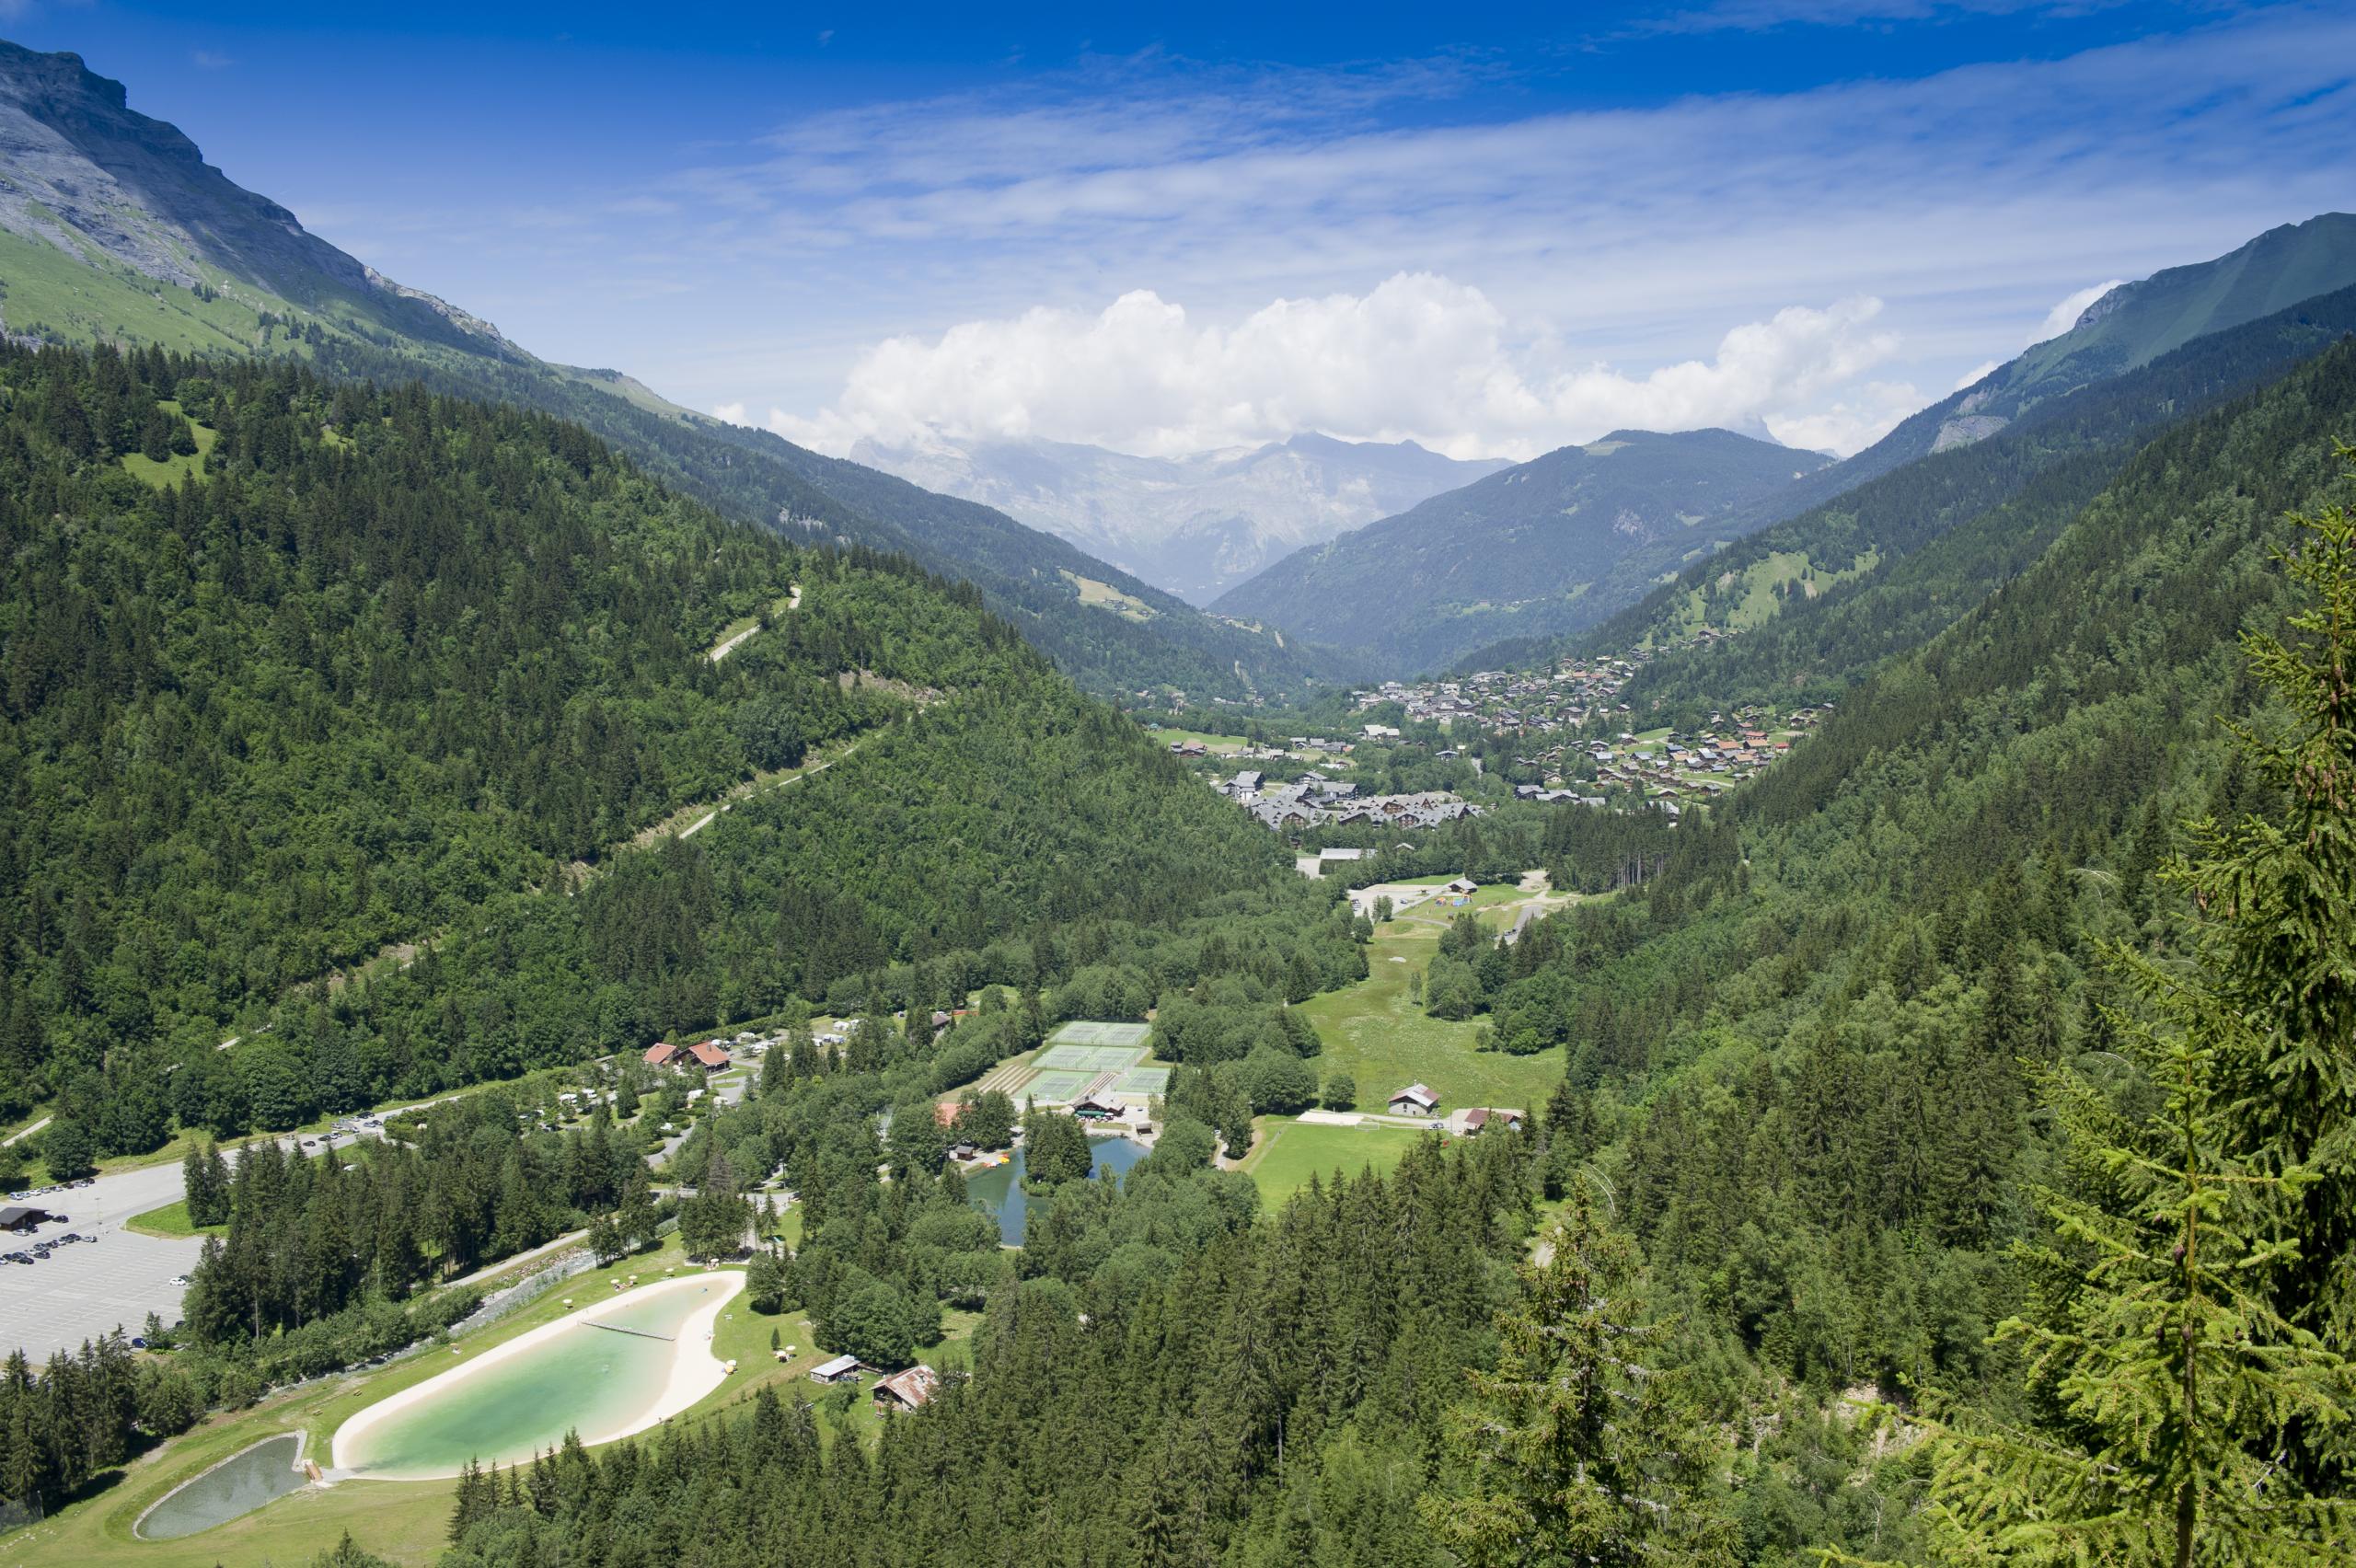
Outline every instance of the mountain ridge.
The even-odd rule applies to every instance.
[[[18,340],[154,346],[191,352],[294,355],[336,376],[422,382],[441,392],[510,401],[584,424],[671,484],[743,522],[768,527],[815,520],[828,537],[908,556],[930,571],[974,582],[987,602],[1092,693],[1111,697],[1167,690],[1232,698],[1294,692],[1311,680],[1304,659],[1275,639],[1203,615],[1182,600],[1005,515],[930,492],[674,405],[619,371],[582,369],[540,360],[462,307],[390,280],[306,230],[286,208],[233,183],[177,128],[131,109],[125,85],[92,73],[76,54],[42,54],[0,40],[0,322]]]
[[[1463,653],[1509,636],[1565,632],[1592,624],[1636,597],[1659,572],[1726,542],[1724,521],[1829,460],[1725,429],[1656,433],[1622,428],[1585,444],[1565,446],[1288,558],[1213,602],[1213,611],[1265,622],[1314,642],[1363,651],[1387,670],[1415,673],[1445,665]]]
[[[930,441],[895,446],[865,440],[851,448],[851,458],[941,492],[987,503],[1202,606],[1295,549],[1323,542],[1508,466],[1505,459],[1452,459],[1413,442],[1359,443],[1305,432],[1283,440],[1171,457],[1132,455],[1085,444],[1041,440]]]

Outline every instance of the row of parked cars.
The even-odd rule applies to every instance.
[[[68,1233],[37,1242],[29,1249],[0,1254],[0,1260],[11,1263],[29,1264],[46,1260],[52,1251],[64,1245],[87,1242],[95,1244],[98,1238],[74,1232]],[[58,1219],[63,1220],[66,1216],[59,1216]]]
[[[62,1193],[75,1189],[90,1187],[96,1178],[84,1177],[41,1187],[17,1191],[6,1195],[12,1199],[18,1201]]]

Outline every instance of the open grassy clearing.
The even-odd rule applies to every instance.
[[[120,459],[126,470],[158,490],[167,489],[192,476],[202,481],[204,462],[218,440],[217,432],[203,423],[191,424],[197,451],[191,455],[176,455],[159,462],[140,453],[127,453]],[[177,400],[163,400],[159,406],[167,412],[179,417],[183,411]]]
[[[1392,1170],[1419,1137],[1439,1136],[1377,1122],[1347,1126],[1305,1123],[1280,1117],[1255,1118],[1255,1147],[1238,1168],[1253,1178],[1266,1210],[1273,1212],[1313,1177],[1329,1182],[1337,1172],[1353,1178],[1369,1169],[1380,1174]]]
[[[1443,1111],[1482,1105],[1524,1109],[1542,1104],[1564,1072],[1565,1054],[1559,1047],[1529,1057],[1474,1050],[1473,1043],[1482,1026],[1476,1021],[1453,1022],[1431,1019],[1408,997],[1409,976],[1426,968],[1436,952],[1441,926],[1410,917],[1379,927],[1369,951],[1371,972],[1366,981],[1299,1005],[1318,1032],[1325,1051],[1316,1065],[1322,1077],[1345,1069],[1356,1082],[1360,1106],[1378,1108],[1390,1094],[1412,1082],[1422,1081],[1440,1095]]]

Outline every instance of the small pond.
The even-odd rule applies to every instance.
[[[142,1539],[165,1540],[191,1535],[239,1517],[304,1485],[307,1477],[296,1466],[303,1442],[300,1434],[284,1434],[250,1447],[170,1493],[138,1520],[133,1532]]]
[[[1025,1155],[1018,1148],[1008,1163],[965,1176],[968,1197],[998,1221],[1003,1241],[1011,1246],[1022,1243],[1031,1195],[1022,1186]],[[1149,1153],[1148,1147],[1126,1136],[1091,1137],[1090,1141],[1093,1163],[1092,1177],[1108,1170],[1116,1175],[1126,1173]]]

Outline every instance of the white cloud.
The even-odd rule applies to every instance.
[[[1032,438],[1086,443],[1139,454],[1172,455],[1319,432],[1351,439],[1413,440],[1461,455],[1527,456],[1621,427],[1674,430],[1793,419],[1813,444],[1842,441],[1882,420],[1897,389],[1877,385],[1863,407],[1805,416],[1800,404],[1850,381],[1896,352],[1896,334],[1875,328],[1880,301],[1855,297],[1819,309],[1794,306],[1726,332],[1713,357],[1669,363],[1639,375],[1574,360],[1534,326],[1514,322],[1480,290],[1433,273],[1398,273],[1366,294],[1276,300],[1228,327],[1195,322],[1184,306],[1145,289],[1126,294],[1096,314],[1046,308],[961,324],[935,337],[895,336],[861,354],[836,402],[813,419],[772,411],[770,425],[790,439],[841,454],[862,436],[897,446],[936,436],[959,441]]]
[[[2112,289],[2120,286],[2126,280],[2114,278],[2073,292],[2054,305],[2039,326],[2027,339],[2029,345],[2048,340],[2071,329],[2086,309]]]
[[[711,416],[724,422],[736,425],[748,425],[746,404],[743,400],[715,405],[710,409]]]
[[[1876,442],[1902,420],[1926,403],[1911,383],[1873,381],[1818,411],[1767,419],[1768,427],[1777,440],[1793,447],[1848,455]]]
[[[2004,362],[1991,358],[1966,372],[1957,379],[1950,390],[1959,391],[1973,385],[1998,368]]]

